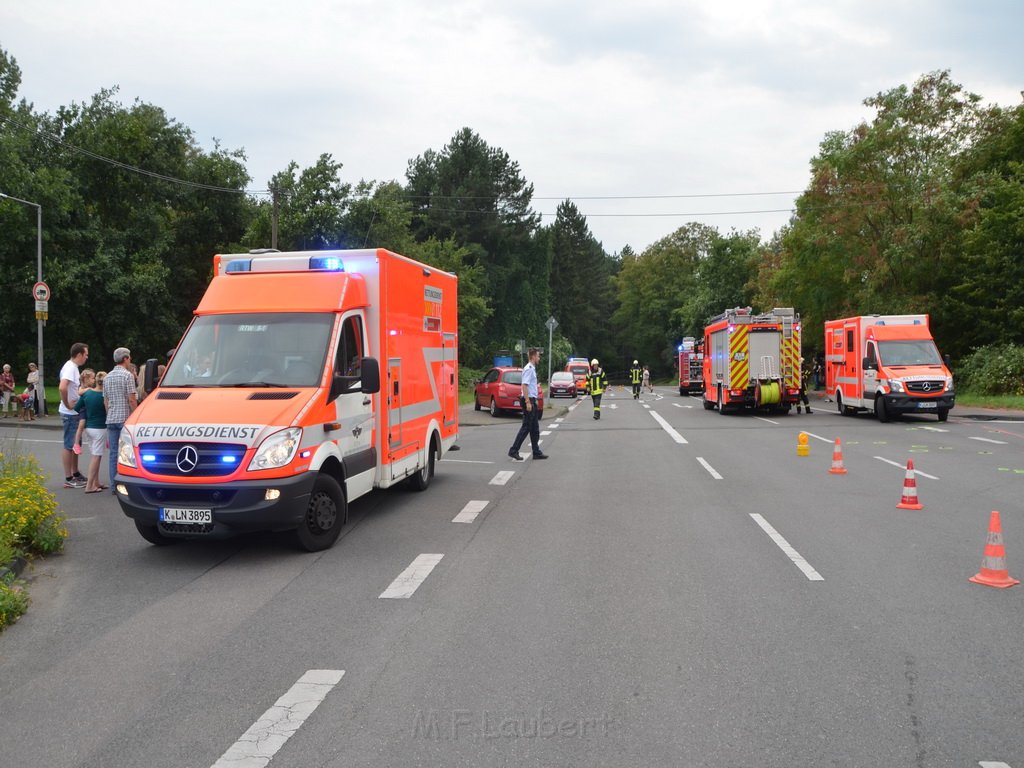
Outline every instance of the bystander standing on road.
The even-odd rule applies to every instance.
[[[524,460],[519,453],[521,445],[529,434],[534,459],[539,460],[549,458],[541,450],[540,446],[539,423],[539,411],[537,401],[539,392],[536,366],[540,358],[540,348],[530,347],[528,351],[529,363],[523,368],[521,389],[523,421],[519,431],[508,454],[515,462]]]
[[[62,420],[63,434],[62,461],[65,475],[64,488],[83,488],[86,484],[86,478],[79,472],[78,457],[74,450],[80,415],[73,409],[79,398],[80,375],[79,369],[88,359],[88,345],[77,341],[70,347],[70,357],[61,370],[59,378],[60,403],[59,412]]]
[[[4,364],[0,376],[0,393],[2,393],[3,418],[7,419],[9,408],[13,403],[15,416],[18,416],[18,401],[16,397],[16,384],[9,364]]]
[[[642,373],[642,389],[648,390],[650,393],[654,393],[654,388],[651,382],[650,373],[648,366],[644,365]]]
[[[119,347],[113,353],[115,367],[109,372],[104,381],[103,394],[106,406],[107,439],[109,444],[109,471],[111,494],[116,492],[115,482],[119,439],[125,421],[138,405],[137,383],[131,371],[131,353],[127,348]]]
[[[99,482],[99,475],[103,454],[106,450],[106,412],[102,390],[103,383],[106,373],[102,371],[95,375],[90,369],[84,369],[81,374],[82,387],[79,399],[75,406],[76,411],[85,415],[85,419],[80,421],[77,439],[78,445],[87,445],[91,456],[87,477],[85,493],[96,493],[109,488]]]

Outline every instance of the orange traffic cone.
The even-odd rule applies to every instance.
[[[999,588],[1006,588],[1019,584],[1019,580],[1011,578],[1008,573],[1005,562],[1005,556],[999,512],[991,511],[989,529],[984,554],[982,566],[978,574],[970,578],[969,581],[988,586]]]
[[[915,476],[913,463],[912,459],[908,459],[902,498],[900,502],[895,506],[899,509],[909,509],[918,510],[923,509],[923,505],[919,504],[917,493]]]
[[[837,437],[835,441],[831,468],[829,471],[833,474],[847,474],[847,471],[843,465],[843,459],[840,438]]]

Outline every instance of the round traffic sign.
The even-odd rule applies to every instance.
[[[50,297],[51,294],[48,285],[44,282],[40,281],[35,283],[32,290],[33,298],[38,301],[47,301]]]

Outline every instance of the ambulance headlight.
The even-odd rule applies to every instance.
[[[254,471],[277,468],[287,465],[294,457],[300,445],[302,430],[298,428],[290,428],[273,434],[264,440],[256,452],[247,470]]]
[[[900,393],[904,393],[905,391],[904,385],[902,381],[893,379],[889,381],[889,385],[892,392]]]
[[[947,377],[945,381],[946,387],[946,392],[954,392],[954,381],[952,377]]]
[[[133,440],[129,431],[122,429],[119,437],[117,459],[118,464],[124,465],[131,468],[136,468],[137,466]]]

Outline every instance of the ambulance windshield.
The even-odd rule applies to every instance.
[[[892,340],[879,342],[879,353],[882,365],[893,367],[924,365],[939,365],[943,364],[933,340],[925,339],[919,340]]]
[[[196,318],[181,342],[161,382],[161,387],[314,387],[320,384],[335,317],[330,313],[247,313],[241,314],[206,315]]]

